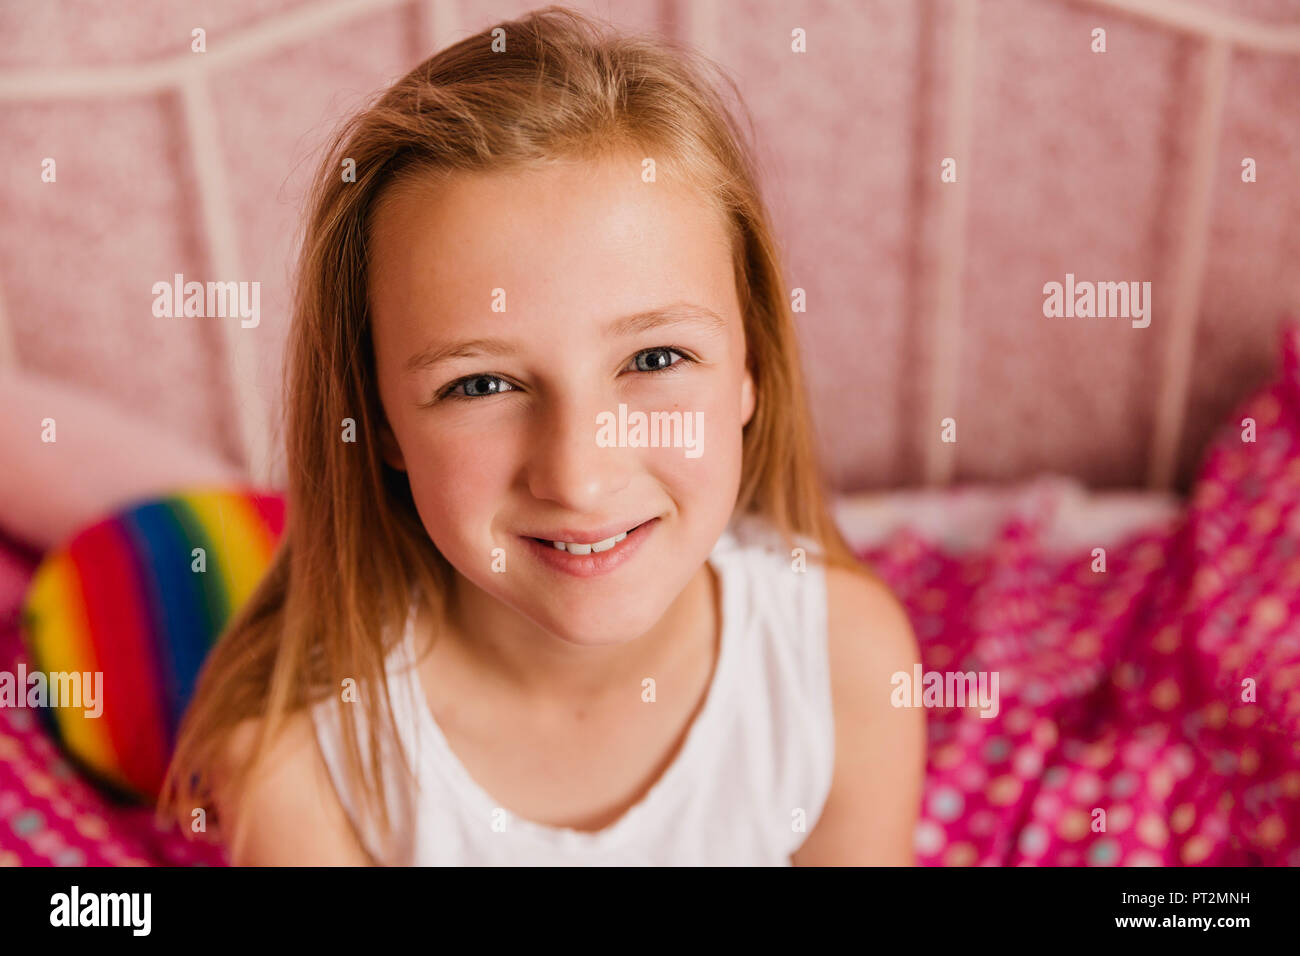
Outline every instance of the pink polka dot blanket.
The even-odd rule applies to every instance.
[[[921,646],[923,671],[914,696],[928,702],[928,772],[915,840],[919,863],[930,865],[1300,865],[1300,325],[1283,331],[1283,374],[1229,415],[1204,455],[1186,506],[1175,517],[1146,525],[1106,548],[1104,572],[1091,546],[1068,554],[1047,546],[1043,523],[1031,515],[1006,521],[987,548],[957,553],[906,526],[860,550],[907,606]],[[224,863],[221,850],[154,827],[150,808],[118,802],[77,772],[29,709],[0,708],[0,865],[171,865]],[[0,672],[29,666],[18,631],[18,606],[40,557],[0,540]],[[996,708],[922,693],[933,674],[955,687],[948,675],[997,676]]]
[[[972,706],[928,710],[928,767],[921,818],[914,837],[919,863],[934,865],[1300,865],[1300,326],[1288,325],[1282,335],[1283,370],[1279,380],[1242,404],[1222,425],[1203,458],[1185,510],[1175,519],[1128,536],[1121,547],[1107,549],[1104,574],[1090,548],[1065,557],[1044,555],[1036,522],[1012,521],[987,551],[958,558],[938,551],[907,531],[864,553],[909,608],[927,673],[998,673],[999,708],[988,717]]]

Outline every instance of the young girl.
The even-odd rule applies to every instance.
[[[189,824],[195,807],[210,807],[235,864],[909,864],[925,754],[922,712],[891,707],[891,674],[911,671],[919,655],[904,612],[882,584],[856,562],[831,521],[817,474],[786,289],[746,141],[694,55],[659,41],[611,35],[575,13],[551,7],[518,20],[461,41],[417,67],[340,132],[319,174],[304,244],[287,379],[289,504],[284,540],[264,581],[210,655],[183,727],[160,809]]]

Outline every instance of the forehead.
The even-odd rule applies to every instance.
[[[415,179],[389,188],[375,209],[369,240],[370,295],[377,326],[427,325],[433,307],[440,314],[484,318],[498,289],[505,291],[507,312],[559,312],[573,317],[621,315],[679,300],[700,301],[724,315],[737,311],[730,243],[723,213],[703,193],[676,182],[643,182],[641,157],[623,156],[504,172],[458,173],[442,181]]]

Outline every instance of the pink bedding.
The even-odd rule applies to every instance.
[[[991,548],[957,555],[906,528],[864,552],[908,607],[921,645],[925,670],[998,672],[1000,697],[997,715],[985,718],[975,708],[929,710],[929,771],[916,841],[919,862],[931,865],[1131,865],[1230,864],[1300,865],[1300,326],[1288,326],[1283,336],[1283,372],[1278,382],[1253,397],[1225,424],[1203,460],[1186,513],[1143,529],[1106,550],[1106,572],[1094,572],[1090,547],[1066,556],[1046,546],[1040,525],[1022,516],[1004,525]],[[77,776],[27,709],[0,709],[0,865],[175,865],[224,862],[219,850],[154,828],[149,810],[116,806]],[[15,671],[21,651],[14,614],[38,556],[0,540],[0,670]],[[1241,421],[1248,416],[1256,422],[1256,442],[1243,443]]]
[[[1012,521],[985,552],[956,558],[905,531],[865,553],[909,608],[927,670],[998,671],[1001,709],[993,719],[969,710],[930,711],[928,775],[916,844],[920,863],[950,865],[1300,865],[1300,325],[1283,333],[1283,372],[1278,382],[1251,398],[1225,423],[1203,459],[1185,514],[1132,535],[1106,553],[1106,573],[1093,572],[1091,548],[1066,557],[1045,555],[1033,521]],[[1256,442],[1241,440],[1245,418],[1256,421]]]

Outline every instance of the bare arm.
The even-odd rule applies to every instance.
[[[891,676],[898,671],[910,672],[920,657],[913,630],[903,608],[884,586],[841,569],[827,569],[828,643],[836,740],[834,775],[830,793],[816,827],[792,858],[794,865],[914,865],[913,834],[919,811],[926,755],[924,710],[891,706]]]
[[[232,861],[235,866],[324,865],[365,866],[374,863],[361,845],[343,808],[316,745],[310,715],[302,711],[289,719],[262,762],[250,772],[245,789],[236,797],[225,791],[220,770],[215,779],[217,809]],[[253,719],[238,725],[227,749],[226,767],[250,751],[259,725]]]

